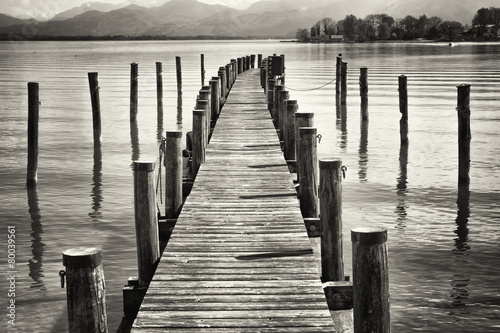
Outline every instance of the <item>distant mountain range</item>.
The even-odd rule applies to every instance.
[[[195,0],[171,0],[167,2],[161,0],[154,2],[163,4],[149,8],[127,2],[117,5],[95,2],[89,2],[58,14],[49,21],[24,20],[6,15],[0,14],[0,34],[26,35],[28,31],[31,35],[46,36],[110,36],[117,35],[132,36],[163,35],[172,37],[193,36],[238,37],[294,37],[297,28],[309,28],[320,19],[328,17],[338,21],[351,14],[363,19],[366,15],[384,13],[392,16],[396,19],[409,15],[417,17],[424,14],[429,17],[438,16],[445,20],[459,21],[463,24],[470,24],[475,13],[482,7],[499,6],[499,0],[481,0],[477,1],[463,0],[316,0],[276,0],[258,1],[245,10],[233,8],[222,4],[211,5]],[[224,3],[231,4],[233,0],[219,0]]]

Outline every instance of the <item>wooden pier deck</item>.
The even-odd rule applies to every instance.
[[[201,166],[190,194],[186,201],[133,325],[132,332],[334,332],[333,322],[327,306],[318,270],[300,210],[292,178],[280,148],[280,144],[267,107],[267,100],[259,83],[259,70],[251,69],[238,76],[219,118],[206,153],[206,163]]]

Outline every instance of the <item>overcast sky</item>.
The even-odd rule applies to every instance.
[[[56,14],[90,1],[117,4],[125,2],[127,0],[104,0],[100,1],[96,0],[0,0],[0,13],[18,17],[23,16],[48,19]],[[217,3],[225,4],[233,7],[246,8],[258,0],[200,0],[198,1],[212,4]],[[153,5],[167,2],[167,0],[131,0],[140,5]]]

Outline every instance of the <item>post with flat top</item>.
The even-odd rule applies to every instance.
[[[27,130],[28,134],[28,150],[27,173],[27,187],[30,188],[36,186],[37,182],[38,154],[38,140],[39,124],[38,126],[39,118],[39,84],[35,82],[28,82],[28,128]]]
[[[294,132],[296,144],[296,159],[297,161],[299,159],[299,155],[298,148],[300,140],[299,137],[299,128],[304,127],[314,127],[314,113],[310,112],[296,112],[295,114],[294,125]],[[298,168],[297,167],[297,178],[298,180],[300,176]]]
[[[470,144],[471,140],[470,121],[470,85],[466,84],[462,84],[457,87],[458,91],[457,103],[458,123],[458,135],[459,147],[458,151],[459,159],[459,184],[469,184],[470,180],[469,174],[470,166]]]
[[[158,223],[158,217],[156,211],[156,199],[154,169],[155,171],[155,162],[150,162],[134,161],[134,206],[137,248],[139,285],[148,285],[152,278],[158,261],[160,257]]]
[[[130,91],[130,121],[136,121],[137,117],[138,109],[138,64],[136,63],[131,63],[131,73],[130,78],[131,82]]]
[[[72,248],[63,252],[63,264],[66,270],[59,273],[66,281],[68,323],[69,333],[99,332],[108,333],[106,293],[104,274],[102,262],[102,251],[98,248]]]
[[[289,91],[285,90],[280,90],[278,94],[278,108],[276,111],[275,116],[277,120],[277,125],[279,137],[280,141],[284,141],[284,124],[286,119],[287,113],[287,100],[288,100],[290,96]]]
[[[267,97],[268,109],[271,114],[271,116],[273,115],[274,99],[274,90],[276,83],[276,79],[269,79],[268,82],[269,82],[268,85]]]
[[[183,197],[182,188],[183,165],[182,164],[182,131],[166,131],[165,158],[165,217],[168,219],[174,219],[178,217],[182,204]]]
[[[206,110],[193,110],[193,131],[193,140],[192,147],[193,145],[192,158],[192,168],[191,173],[195,179],[199,168],[201,164],[205,163],[205,137],[203,128],[206,123]]]
[[[204,58],[204,54],[202,54],[200,55],[201,65],[201,85],[203,86],[205,83],[205,67]]]
[[[298,109],[298,105],[296,100],[286,100],[286,114],[284,128],[284,154],[285,160],[295,160],[296,158],[295,149],[296,151],[295,130],[295,114]]]
[[[273,104],[272,115],[273,121],[276,129],[278,129],[279,119],[279,111],[278,111],[281,106],[280,104],[281,102],[279,98],[279,96],[280,92],[284,90],[284,86],[282,85],[276,84],[274,90]]]
[[[220,101],[219,82],[219,78],[217,77],[211,77],[213,78],[209,81],[211,94],[210,101],[211,99],[211,127],[213,128],[217,119],[219,115],[220,109]]]
[[[182,73],[181,62],[181,58],[180,56],[176,56],[176,68],[177,86],[177,91],[178,95],[182,94]]]
[[[162,62],[156,62],[156,73],[157,93],[157,113],[159,118],[162,117],[163,113],[163,85],[162,72],[163,74],[162,66]]]
[[[368,120],[368,69],[365,67],[361,67],[360,70],[360,79],[359,83],[360,85],[361,107],[361,116],[362,120]]]
[[[336,59],[336,95],[340,95],[341,79],[341,68],[342,58],[342,54],[339,54]]]
[[[400,136],[401,144],[408,144],[409,140],[408,139],[408,106],[407,83],[407,78],[405,75],[401,75],[398,79],[399,103],[399,107],[401,115],[400,124]]]
[[[388,267],[387,236],[387,230],[383,228],[372,227],[370,228],[356,228],[351,230],[352,248],[353,286],[353,301],[354,333],[375,332],[390,332],[389,273]]]
[[[342,161],[338,159],[331,160],[319,160],[320,176],[319,201],[320,209],[321,241],[322,282],[333,281],[344,281],[344,275],[343,249],[342,232]]]
[[[318,188],[317,184],[318,180],[317,151],[317,129],[313,127],[301,127],[299,130],[299,141],[297,145],[297,166],[299,179],[299,192],[300,206],[303,218],[314,218],[318,217]]]
[[[342,62],[341,65],[341,105],[346,105],[347,89],[347,67],[348,63],[346,62]]]

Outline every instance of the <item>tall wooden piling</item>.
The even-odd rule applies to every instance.
[[[284,156],[286,160],[295,160],[296,158],[295,149],[296,151],[295,130],[295,114],[298,109],[298,105],[296,100],[286,100],[286,114],[284,128]]]
[[[104,274],[102,262],[102,251],[98,248],[72,248],[63,252],[63,264],[65,267],[64,275],[60,274],[66,281],[68,323],[69,333],[75,333],[98,332],[108,333],[106,293]]]
[[[341,105],[346,105],[347,89],[347,62],[342,62],[341,65]]]
[[[137,117],[138,109],[138,64],[134,62],[135,63],[131,63],[130,86],[130,121],[136,121]]]
[[[390,332],[389,278],[388,269],[388,256],[386,243],[387,239],[387,230],[383,228],[356,228],[351,231],[352,246],[353,288],[353,304],[354,326],[354,333],[377,332]]]
[[[162,62],[156,62],[156,74],[157,94],[157,111],[158,115],[162,114],[163,112],[163,87],[162,72],[163,74],[162,66]]]
[[[101,140],[101,122],[100,103],[99,92],[98,77],[98,73],[94,72],[90,72],[88,75],[89,85],[91,100],[92,109],[93,129],[93,133],[94,145],[100,144]]]
[[[365,67],[361,67],[360,70],[360,77],[359,82],[360,86],[361,106],[361,119],[364,120],[368,120],[368,69]]]
[[[279,117],[279,111],[278,111],[281,106],[279,96],[280,92],[284,90],[284,85],[280,85],[276,84],[274,89],[273,106],[272,115],[274,124],[277,129],[278,129]]]
[[[301,127],[299,130],[299,141],[297,144],[297,165],[299,180],[299,191],[300,207],[304,218],[314,218],[318,217],[318,177],[317,146],[317,129],[313,127]]]
[[[342,56],[343,55],[339,54],[336,59],[336,89],[336,95],[340,95],[341,79],[341,72]]]
[[[208,145],[210,136],[211,122],[211,111],[210,107],[211,105],[210,97],[211,93],[210,88],[209,86],[203,86],[199,93],[199,98],[196,103],[196,109],[202,109],[206,111],[206,115],[205,119],[206,123],[204,128],[205,134],[205,142],[206,146]]]
[[[288,100],[290,96],[289,91],[285,90],[281,90],[278,94],[278,108],[276,113],[275,116],[277,118],[277,122],[279,138],[282,141],[284,141],[284,124],[286,119],[287,111],[287,100]]]
[[[156,268],[157,262],[160,257],[158,223],[158,217],[156,211],[155,177],[154,178],[155,162],[148,162],[134,161],[134,202],[135,222],[137,246],[139,285],[148,285],[153,275]]]
[[[406,144],[409,142],[408,137],[408,106],[407,83],[407,78],[405,75],[401,75],[398,79],[399,103],[399,107],[401,115],[400,124],[400,139],[402,144]]]
[[[470,181],[469,173],[470,169],[470,144],[471,140],[470,121],[470,85],[466,84],[462,84],[457,87],[458,92],[457,97],[458,130],[458,140],[459,144],[458,153],[459,157],[458,158],[459,169],[458,174],[459,184],[468,184]]]
[[[319,160],[320,176],[319,195],[321,234],[321,247],[322,279],[324,282],[331,281],[344,281],[344,275],[343,249],[342,232],[342,161],[338,159],[331,160]]]
[[[176,56],[176,68],[177,86],[177,91],[178,95],[182,94],[182,73],[181,62],[181,58],[180,56]]]
[[[226,73],[225,67],[219,67],[218,74],[219,77],[221,81],[221,96],[224,100],[226,98],[228,93],[228,89],[226,76],[225,72]]]
[[[193,130],[192,128],[193,135],[193,140],[192,163],[192,168],[191,172],[194,178],[196,175],[201,164],[205,163],[205,142],[204,127],[206,123],[206,110],[193,110]]]
[[[314,127],[314,113],[310,112],[296,112],[295,114],[294,125],[294,129],[296,145],[296,157],[297,161],[299,157],[298,147],[299,143],[299,128],[304,127]],[[299,179],[299,170],[297,170],[297,179]]]
[[[216,121],[219,115],[220,109],[220,90],[219,92],[220,87],[219,82],[220,82],[218,77],[211,77],[213,78],[209,81],[211,94],[210,101],[211,99],[211,117],[212,121],[211,123],[211,127],[214,127]]]
[[[28,119],[27,134],[28,138],[27,143],[28,148],[27,169],[27,187],[30,188],[36,186],[37,182],[38,154],[39,110],[39,84],[35,82],[30,82],[27,84],[28,90]]]
[[[183,171],[182,156],[182,131],[167,131],[166,134],[165,157],[165,217],[168,219],[173,219],[177,218],[181,208],[183,199],[182,184]]]
[[[202,86],[205,85],[205,69],[204,54],[202,54],[200,55],[201,69],[201,84]]]

